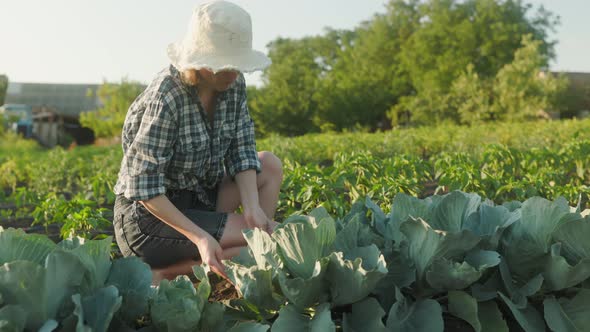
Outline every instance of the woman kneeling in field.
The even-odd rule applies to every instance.
[[[167,47],[171,65],[161,71],[129,108],[123,128],[122,141],[124,155],[115,190],[114,225],[116,240],[124,256],[137,255],[153,268],[153,285],[181,274],[191,274],[191,267],[201,261],[207,263],[214,272],[226,277],[221,260],[235,256],[246,243],[241,230],[257,227],[271,233],[277,224],[272,220],[276,209],[282,178],[282,164],[271,152],[256,152],[253,122],[247,109],[245,80],[241,73],[264,69],[271,61],[262,53],[252,49],[252,28],[249,14],[237,5],[224,1],[214,1],[195,8],[187,34],[183,40]],[[241,204],[243,214],[234,213]]]

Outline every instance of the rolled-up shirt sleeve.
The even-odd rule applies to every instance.
[[[261,172],[261,164],[256,149],[254,126],[254,123],[249,113],[245,93],[240,103],[239,113],[236,130],[236,135],[231,142],[228,152],[225,158],[225,165],[229,176],[233,179],[237,173],[250,169],[255,169],[257,174]]]
[[[165,174],[173,153],[173,146],[177,138],[178,133],[177,122],[174,117],[173,109],[164,97],[154,99],[147,104],[136,134],[124,155],[128,169],[124,196],[131,200],[148,200],[166,192],[165,183]]]

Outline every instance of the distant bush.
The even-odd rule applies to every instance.
[[[104,106],[96,111],[81,112],[80,117],[81,126],[91,129],[97,138],[109,138],[121,135],[122,129],[127,111],[131,104],[143,90],[145,88],[140,83],[124,79],[118,84],[114,84],[106,82],[98,89],[97,94]]]

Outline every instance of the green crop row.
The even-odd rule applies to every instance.
[[[590,121],[570,121],[512,125],[505,127],[452,127],[430,128],[430,136],[425,129],[412,129],[386,133],[366,134],[317,135],[300,138],[276,140],[272,138],[260,141],[259,148],[273,151],[283,160],[284,178],[277,214],[278,219],[298,211],[308,212],[312,208],[321,204],[333,215],[342,216],[357,198],[367,196],[371,197],[382,207],[389,206],[391,197],[400,192],[420,197],[457,190],[476,193],[495,202],[526,199],[535,195],[551,199],[562,196],[572,204],[587,204],[590,179],[590,139],[584,130]],[[113,187],[115,183],[122,155],[120,147],[78,147],[70,152],[60,148],[44,151],[10,136],[15,141],[13,150],[7,149],[0,157],[0,191],[0,219],[33,218],[35,223],[46,225],[63,223],[62,234],[88,235],[94,228],[108,225],[109,213],[114,201]],[[88,224],[78,221],[85,218],[94,221]]]
[[[302,164],[313,163],[322,163],[333,161],[337,154],[344,152],[351,153],[370,152],[375,158],[386,158],[399,155],[409,155],[427,159],[442,153],[464,153],[470,155],[481,154],[487,145],[503,145],[512,149],[527,150],[538,148],[558,149],[568,142],[590,139],[590,119],[582,120],[575,120],[477,125],[469,127],[450,125],[395,130],[383,133],[356,133],[308,135],[292,138],[274,136],[258,141],[258,149],[271,151],[284,160],[288,160]],[[32,141],[21,139],[6,132],[0,141],[0,163],[5,171],[0,173],[0,186],[9,186],[19,182],[28,184],[35,181],[35,177],[44,177],[50,166],[54,165],[48,186],[63,185],[67,186],[78,178],[87,177],[99,170],[116,175],[122,154],[120,146],[102,147],[78,147],[69,152],[59,148],[48,151],[43,150]],[[56,172],[68,173],[72,179],[68,179],[62,174],[53,174]]]
[[[268,138],[258,141],[258,150],[267,150],[273,152],[282,159],[296,161],[302,164],[311,163],[320,163],[334,159],[337,153],[370,152],[374,157],[385,158],[400,155],[410,155],[427,159],[442,153],[453,153],[458,152],[472,155],[481,154],[485,147],[491,144],[501,145],[520,150],[527,150],[535,148],[559,149],[564,144],[572,141],[590,139],[590,119],[541,122],[509,123],[484,124],[471,126],[443,125],[435,127],[425,127],[395,130],[379,133],[343,133],[308,135],[298,137],[288,138],[277,136]]]
[[[590,192],[590,140],[579,141],[574,140],[565,144],[560,149],[538,148],[524,151],[500,145],[490,145],[483,148],[481,154],[471,155],[464,153],[442,153],[427,160],[414,156],[398,156],[386,158],[375,158],[369,153],[337,154],[332,165],[322,166],[315,164],[301,164],[285,161],[285,176],[279,209],[279,215],[288,215],[299,210],[308,211],[321,203],[331,214],[340,216],[351,207],[351,203],[364,196],[372,197],[381,207],[391,206],[391,197],[400,192],[420,197],[457,190],[473,192],[498,203],[514,200],[522,201],[533,196],[539,196],[551,199],[563,196],[573,205],[580,202],[586,207]]]
[[[56,244],[43,236],[0,227],[0,328],[11,331],[33,330],[152,331],[287,331],[300,330],[323,331],[426,331],[439,332],[456,329],[508,331],[521,328],[525,331],[577,331],[586,329],[590,315],[590,257],[587,240],[590,235],[590,211],[571,206],[562,198],[551,201],[538,197],[496,205],[476,194],[456,191],[421,199],[403,194],[396,194],[387,214],[368,198],[357,200],[342,218],[334,218],[322,206],[305,215],[295,214],[286,219],[270,235],[258,229],[245,231],[248,247],[231,260],[224,261],[228,276],[240,294],[239,298],[222,302],[208,301],[212,288],[207,276],[208,266],[193,266],[193,273],[200,282],[196,288],[187,275],[162,281],[157,288],[150,288],[150,267],[135,256],[110,260],[111,238],[93,241],[73,237]]]

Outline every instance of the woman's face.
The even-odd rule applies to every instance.
[[[239,75],[239,71],[233,70],[223,70],[214,74],[210,69],[202,68],[198,70],[200,77],[200,82],[213,89],[218,92],[226,91],[235,81]]]

